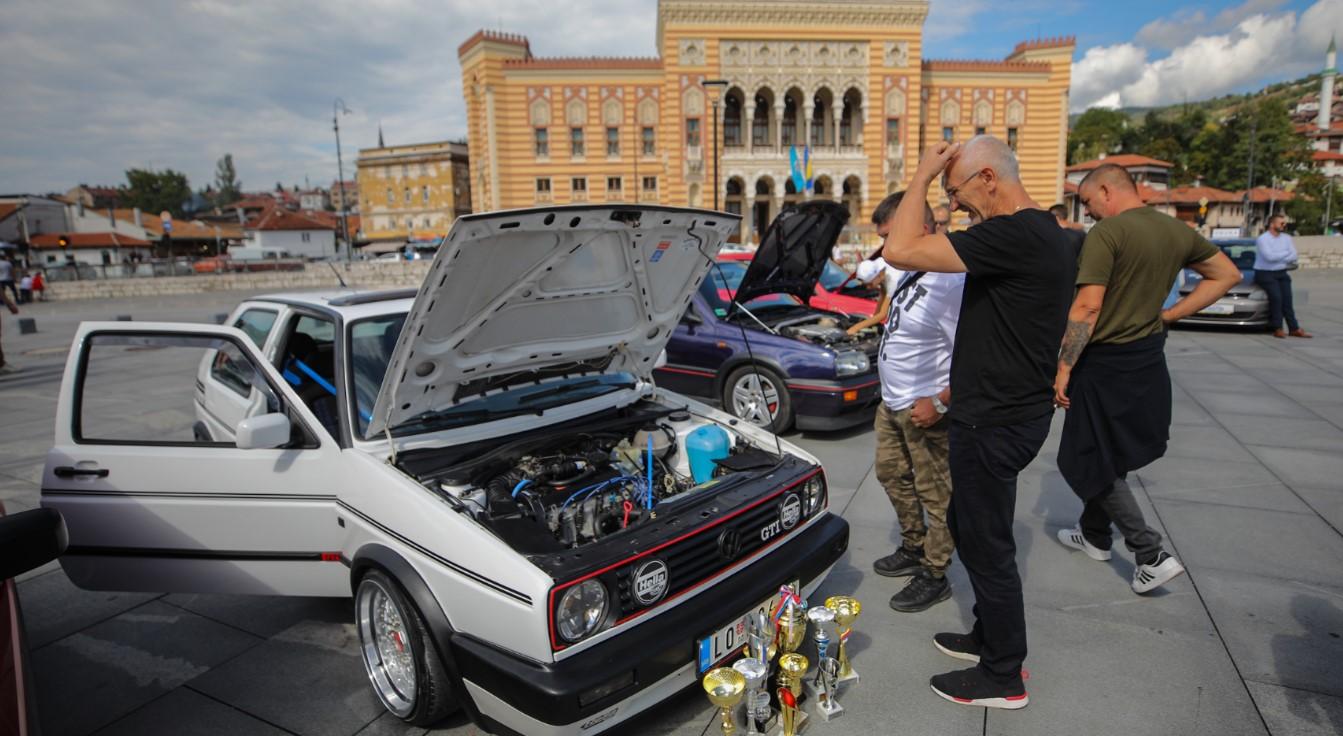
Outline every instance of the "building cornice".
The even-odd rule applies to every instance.
[[[896,27],[921,27],[928,14],[927,0],[890,0],[883,2],[868,0],[742,0],[733,3],[711,2],[703,0],[659,0],[657,32],[658,49],[663,49],[665,28],[672,25],[702,26],[711,25],[736,28],[759,27],[826,28],[830,27],[888,29]]]

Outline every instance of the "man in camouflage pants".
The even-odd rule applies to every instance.
[[[879,360],[883,400],[874,419],[877,441],[875,472],[894,507],[901,527],[902,546],[893,553],[874,562],[874,572],[889,577],[913,576],[909,583],[890,600],[892,609],[903,612],[919,612],[949,598],[951,593],[945,574],[954,546],[946,520],[952,489],[949,469],[948,422],[944,419],[950,397],[950,366],[965,274],[892,272],[887,293],[892,294]],[[879,235],[884,239],[903,193],[895,193],[882,202],[872,214]],[[933,214],[925,205],[925,232],[933,233]]]

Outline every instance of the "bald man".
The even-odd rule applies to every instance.
[[[1072,294],[1076,253],[1052,215],[1032,199],[1021,183],[1016,155],[1000,139],[979,135],[963,145],[938,142],[928,148],[913,177],[884,245],[883,256],[895,267],[911,271],[966,274],[950,374],[949,448],[952,491],[948,525],[975,595],[975,624],[970,634],[938,633],[932,642],[943,654],[977,663],[975,667],[935,676],[929,681],[935,693],[957,704],[1013,709],[1029,704],[1020,670],[1027,652],[1023,600],[1013,530],[1017,476],[1037,455],[1050,429],[1055,364]],[[967,212],[973,225],[961,232],[924,234],[921,208],[931,183],[939,174],[952,208]]]
[[[1076,282],[1078,286],[1059,356],[1055,382],[1056,404],[1068,410],[1058,458],[1059,471],[1085,505],[1077,527],[1058,532],[1059,541],[1099,562],[1111,559],[1112,525],[1120,530],[1136,562],[1131,589],[1141,595],[1157,589],[1185,571],[1180,562],[1163,549],[1161,534],[1147,525],[1125,476],[1165,455],[1171,419],[1171,385],[1164,354],[1166,326],[1213,303],[1242,278],[1240,272],[1227,256],[1187,225],[1144,204],[1127,170],[1112,163],[1096,168],[1079,186],[1078,196],[1097,223],[1085,239]],[[1189,266],[1203,277],[1194,290],[1162,313],[1162,306],[1179,271]]]

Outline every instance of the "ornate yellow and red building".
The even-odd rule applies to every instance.
[[[753,239],[786,202],[802,198],[790,180],[790,149],[810,148],[816,195],[847,201],[860,228],[884,194],[903,188],[923,146],[942,137],[962,141],[981,131],[1006,139],[1020,155],[1023,180],[1033,196],[1045,206],[1062,200],[1070,77],[1074,42],[1069,38],[1022,42],[1005,60],[941,61],[924,59],[923,26],[929,4],[916,0],[749,0],[727,3],[698,0],[659,0],[656,58],[546,58],[534,56],[527,37],[479,31],[459,47],[468,120],[473,211],[586,201],[632,201],[714,206],[714,112],[720,144],[719,207],[743,214],[743,239]]]

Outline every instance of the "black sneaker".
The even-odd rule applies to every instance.
[[[893,554],[876,560],[873,565],[874,571],[878,574],[889,577],[899,577],[910,576],[922,570],[922,552],[908,550],[902,546]]]
[[[947,655],[956,658],[977,663],[980,661],[981,644],[968,634],[946,633],[938,633],[933,638],[933,643],[938,650]]]
[[[951,588],[945,577],[935,578],[925,571],[920,570],[904,589],[891,598],[890,605],[894,610],[902,612],[917,612],[925,610],[938,603],[951,598]]]
[[[932,677],[930,683],[932,690],[938,695],[951,702],[966,705],[1005,709],[1018,709],[1026,707],[1029,703],[1029,697],[1019,676],[1011,683],[999,683],[992,680],[977,667],[945,673]]]

